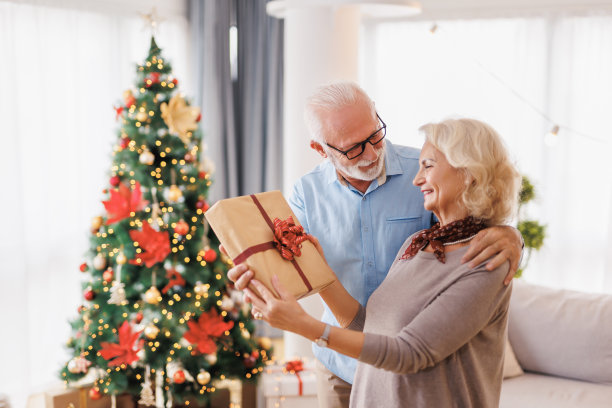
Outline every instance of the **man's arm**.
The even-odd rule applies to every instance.
[[[471,242],[469,247],[462,259],[462,263],[469,262],[469,266],[473,268],[490,258],[493,258],[486,264],[486,269],[491,271],[502,265],[507,259],[511,265],[508,273],[504,280],[504,284],[509,284],[518,269],[523,249],[523,239],[518,229],[508,226],[494,226],[481,231],[476,236]]]

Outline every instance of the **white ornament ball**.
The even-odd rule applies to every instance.
[[[205,357],[205,360],[211,365],[212,365],[216,364],[218,360],[216,352],[211,354],[207,354]]]
[[[139,159],[140,163],[143,164],[147,165],[151,165],[155,162],[155,157],[153,153],[148,150],[145,150],[144,152],[140,154]]]
[[[75,374],[79,372],[80,370],[78,366],[75,357],[68,362],[67,367],[69,372]]]
[[[222,299],[221,309],[227,311],[231,311],[234,307],[234,301],[229,297],[224,295]]]
[[[105,257],[100,254],[98,254],[93,260],[93,264],[94,268],[100,270],[105,269],[107,264],[106,259]]]
[[[203,370],[198,373],[197,378],[198,383],[202,385],[205,385],[209,383],[211,379],[211,374],[208,372],[204,370]]]

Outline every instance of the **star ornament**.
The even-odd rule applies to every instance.
[[[141,331],[133,332],[128,322],[125,320],[118,330],[119,343],[102,342],[101,345],[100,355],[106,360],[110,360],[108,364],[110,366],[120,366],[123,364],[128,365],[140,359],[137,355],[144,343],[144,340],[137,341]]]
[[[131,189],[121,182],[118,190],[110,190],[111,199],[102,202],[109,215],[105,225],[108,225],[120,221],[126,218],[130,217],[131,212],[139,211],[144,209],[148,203],[148,201],[142,199],[142,194],[140,184],[136,182],[133,190],[129,190]]]
[[[210,354],[215,352],[217,348],[215,340],[223,335],[225,331],[230,330],[234,325],[234,321],[225,322],[222,316],[218,315],[217,311],[213,308],[208,312],[203,313],[199,318],[197,322],[190,320],[187,322],[189,329],[183,336],[186,340],[193,344],[197,344],[198,351],[203,354]]]
[[[149,268],[156,264],[156,263],[164,261],[171,251],[169,235],[167,231],[157,231],[152,228],[148,222],[144,222],[141,231],[137,230],[130,230],[129,235],[133,241],[138,242],[138,246],[142,249],[142,252],[136,254],[136,258],[129,261],[130,264],[140,265],[143,263]]]
[[[200,114],[200,108],[188,106],[184,98],[179,94],[175,94],[168,103],[164,102],[160,106],[162,118],[168,127],[171,133],[177,134],[180,139],[186,144],[189,142],[189,132],[197,129],[197,121]]]

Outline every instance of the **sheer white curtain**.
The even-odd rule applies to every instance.
[[[67,356],[63,347],[70,334],[68,319],[76,316],[76,309],[82,301],[79,266],[88,247],[89,226],[92,218],[103,210],[101,190],[106,186],[113,142],[118,128],[112,107],[120,101],[123,90],[130,88],[135,78],[135,64],[146,57],[151,34],[134,8],[127,12],[118,7],[106,11],[103,2],[71,2],[79,8],[70,8],[70,2],[37,1],[29,2],[0,2],[0,134],[2,153],[0,164],[2,191],[0,198],[1,229],[0,234],[0,392],[9,394],[14,407],[24,406],[27,394],[41,389],[58,380],[57,373]],[[166,19],[160,26],[157,41],[173,64],[183,90],[188,91],[188,26],[183,14],[173,14],[158,7]],[[97,11],[88,11],[87,3]],[[148,4],[141,12],[150,12]]]
[[[590,291],[612,292],[612,173],[612,134],[609,117],[612,112],[612,16],[551,16],[544,17],[478,20],[437,21],[434,31],[432,22],[399,22],[371,23],[365,26],[362,54],[362,82],[375,99],[380,114],[389,126],[388,137],[396,143],[420,146],[423,140],[416,130],[421,124],[451,116],[471,116],[492,124],[505,139],[521,171],[534,181],[538,198],[527,210],[527,215],[547,225],[547,237],[543,249],[534,255],[524,275],[525,280],[548,285]],[[545,145],[544,136],[555,123],[562,125],[556,146]]]

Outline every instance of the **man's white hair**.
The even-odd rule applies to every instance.
[[[374,102],[370,98],[363,89],[353,82],[346,81],[332,83],[319,87],[307,100],[305,108],[304,116],[306,124],[312,139],[325,147],[325,142],[323,124],[321,118],[321,113],[337,110],[361,102],[365,103],[371,107],[372,118],[376,120],[376,114]]]

